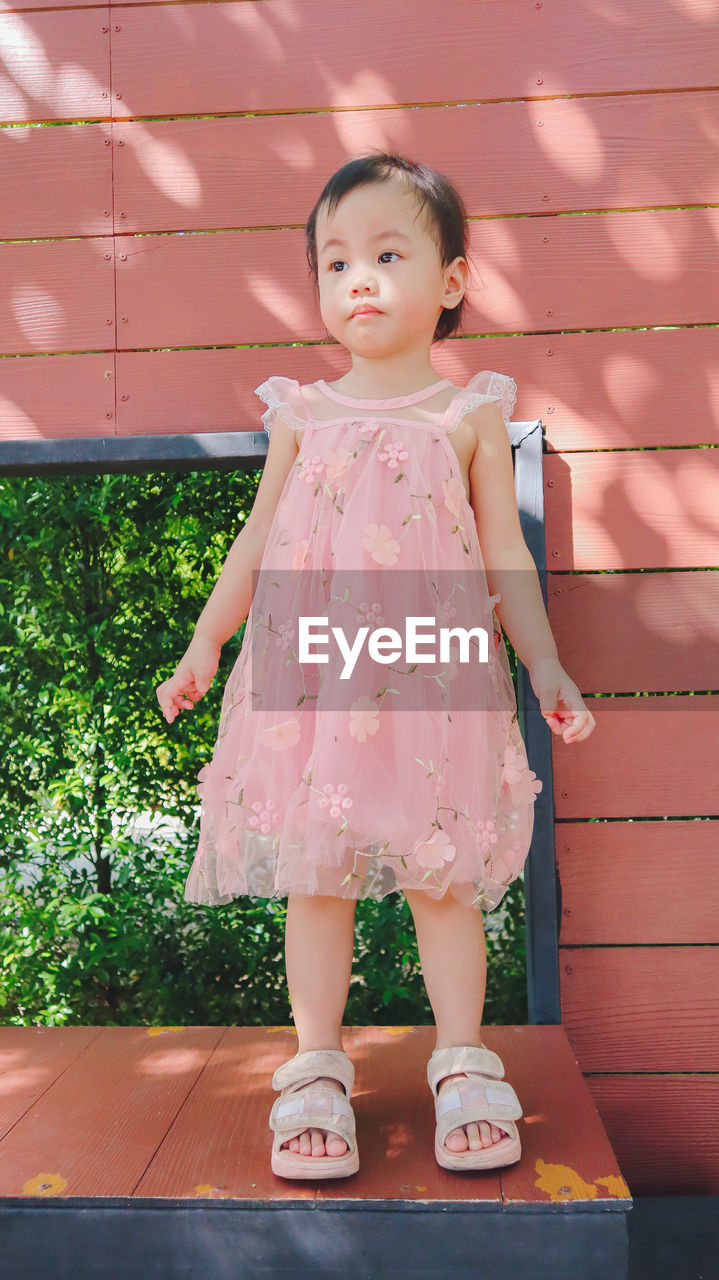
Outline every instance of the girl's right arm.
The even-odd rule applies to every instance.
[[[171,724],[182,708],[191,709],[210,686],[218,668],[222,646],[239,628],[248,615],[252,599],[252,573],[260,567],[273,517],[288,474],[299,452],[294,430],[281,419],[278,411],[274,416],[265,463],[251,512],[229,551],[216,584],[194,627],[193,638],[172,676],[157,687],[156,694],[165,719]]]

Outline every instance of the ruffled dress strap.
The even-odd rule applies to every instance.
[[[509,426],[516,403],[517,395],[517,384],[511,376],[489,370],[482,370],[473,376],[466,385],[452,399],[445,413],[442,425],[446,432],[450,433],[458,427],[463,417],[469,412],[489,401],[495,402],[499,408],[506,425]]]
[[[268,408],[260,415],[266,432],[269,437],[277,414],[293,430],[304,430],[309,420],[309,412],[301,392],[298,380],[274,374],[254,389],[254,393],[267,404]]]

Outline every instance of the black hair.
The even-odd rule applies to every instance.
[[[359,186],[387,181],[399,174],[409,189],[420,200],[420,212],[427,207],[426,222],[428,232],[436,242],[443,267],[461,255],[469,260],[469,231],[465,206],[461,195],[449,179],[429,166],[415,163],[405,156],[395,152],[373,151],[350,160],[334,173],[327,182],[305,224],[307,260],[315,288],[319,289],[316,227],[318,215],[323,205],[330,216],[345,195]],[[441,341],[457,331],[461,326],[466,294],[454,308],[442,308],[432,341]]]

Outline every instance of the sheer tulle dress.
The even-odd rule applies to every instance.
[[[448,892],[465,905],[491,912],[523,868],[532,835],[535,800],[542,784],[529,769],[502,630],[493,608],[501,596],[489,596],[475,520],[450,436],[470,409],[494,400],[508,424],[516,401],[516,383],[507,375],[481,370],[461,389],[442,379],[414,394],[382,400],[359,400],[338,392],[322,379],[303,388],[295,379],[273,375],[255,390],[268,407],[261,417],[268,435],[277,415],[298,434],[299,452],[289,471],[267,539],[241,649],[225,686],[214,753],[198,774],[200,837],[183,895],[187,901],[216,906],[243,895],[270,899],[295,894],[378,899],[403,889],[419,889],[438,899]],[[436,613],[452,625],[455,603],[472,581],[472,613],[489,637],[487,659],[471,671],[473,702],[445,701],[458,663],[438,667],[446,678],[421,682],[427,669],[402,659],[381,667],[358,664],[357,680],[344,700],[338,685],[299,662],[295,612],[328,613],[328,599],[357,625],[386,626],[407,582],[426,582],[434,591],[441,577]],[[323,600],[309,599],[319,585]]]

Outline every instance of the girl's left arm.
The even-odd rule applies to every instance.
[[[477,443],[469,471],[471,501],[490,594],[501,593],[496,613],[519,658],[527,669],[544,718],[553,732],[568,742],[587,738],[596,724],[577,687],[561,665],[545,608],[535,563],[523,537],[516,500],[510,441],[503,418],[496,403],[488,402],[466,416],[476,430]]]

